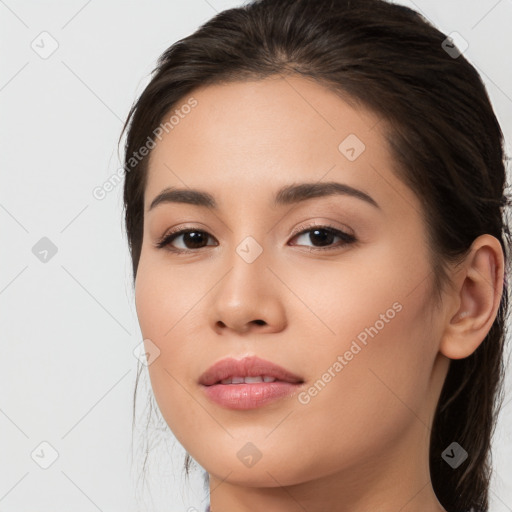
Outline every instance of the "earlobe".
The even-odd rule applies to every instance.
[[[448,301],[457,304],[456,312],[447,313],[447,320],[441,341],[439,349],[442,354],[451,359],[462,359],[472,354],[484,340],[495,320],[503,291],[504,267],[504,256],[500,242],[493,236],[486,234],[478,237],[473,243],[470,251],[464,261],[460,264],[456,275],[453,279],[455,284],[452,293],[453,301]]]

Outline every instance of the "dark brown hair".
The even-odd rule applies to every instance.
[[[144,204],[148,157],[134,159],[169,113],[200,86],[294,74],[313,79],[337,93],[345,100],[370,109],[382,118],[387,140],[397,164],[396,173],[420,198],[429,235],[435,291],[440,292],[450,280],[446,264],[464,258],[475,238],[486,233],[500,240],[508,269],[510,238],[505,207],[510,203],[505,191],[506,172],[502,132],[479,74],[463,55],[446,52],[446,36],[414,10],[382,0],[256,0],[246,5],[221,12],[189,36],[175,43],[162,54],[150,82],[129,112],[122,134],[126,131],[124,201],[126,227],[135,280],[142,245]],[[476,351],[467,358],[452,360],[434,417],[430,447],[430,469],[433,488],[440,502],[447,511],[488,510],[488,496],[491,473],[490,446],[498,412],[502,404],[503,358],[508,300],[507,279],[497,315],[488,335]],[[454,470],[440,455],[454,440],[470,454],[467,461]],[[187,454],[187,474],[190,460]]]

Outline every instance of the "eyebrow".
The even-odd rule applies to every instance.
[[[278,190],[274,198],[273,207],[295,204],[312,198],[336,195],[344,195],[354,197],[366,202],[376,208],[380,209],[378,203],[370,196],[364,192],[348,185],[335,182],[325,182],[319,183],[303,183],[288,185]],[[166,203],[185,203],[205,207],[212,210],[218,210],[218,206],[213,196],[206,192],[194,189],[181,189],[170,187],[165,189],[153,199],[147,211],[153,210],[156,206]]]

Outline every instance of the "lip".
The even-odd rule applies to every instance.
[[[295,384],[303,382],[303,379],[282,367],[271,362],[254,356],[239,359],[231,358],[226,358],[219,361],[206,370],[199,379],[199,383],[205,386],[209,386],[218,383],[222,380],[237,376],[246,377],[253,377],[263,375],[272,377],[279,381],[291,383]]]
[[[231,357],[220,360],[205,371],[199,379],[199,383],[208,398],[217,404],[230,409],[253,409],[293,394],[304,381],[301,377],[271,362],[257,357],[253,356],[240,359],[235,359]],[[270,382],[266,382],[231,384],[222,384],[220,381],[235,377],[256,377],[258,376],[269,376],[277,380]]]

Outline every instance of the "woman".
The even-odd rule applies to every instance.
[[[218,14],[190,36],[171,46],[160,58],[154,76],[128,115],[125,154],[125,220],[132,260],[137,313],[147,353],[152,389],[165,421],[190,456],[208,472],[211,511],[351,511],[452,512],[488,510],[490,442],[499,404],[505,324],[508,302],[506,279],[510,239],[507,225],[503,136],[481,79],[453,41],[412,10],[380,0],[262,0]]]

